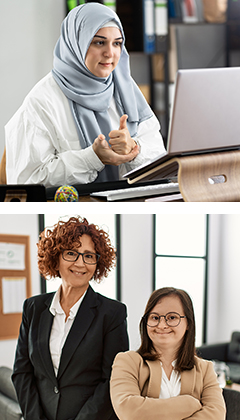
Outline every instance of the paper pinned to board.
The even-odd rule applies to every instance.
[[[26,277],[3,277],[2,280],[2,298],[3,314],[17,313],[21,313],[24,300],[26,299]]]
[[[25,245],[23,244],[10,243],[0,242],[0,270],[25,270]]]

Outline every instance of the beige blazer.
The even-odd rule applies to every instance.
[[[179,396],[166,399],[159,399],[161,383],[162,369],[159,361],[144,361],[138,353],[133,351],[129,351],[124,353],[119,353],[116,357],[113,365],[110,386],[110,390],[112,402],[115,411],[120,420],[182,420],[188,418],[192,420],[225,420],[225,416],[226,410],[221,388],[219,386],[212,362],[207,361],[196,357],[196,365],[191,371],[185,371],[181,373],[181,391]]]

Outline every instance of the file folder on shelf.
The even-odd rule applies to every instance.
[[[166,52],[167,48],[168,48],[167,44],[168,26],[168,11],[167,0],[155,0],[154,5],[155,30],[155,52],[157,53],[161,52]]]
[[[182,19],[182,10],[181,5],[182,7],[180,0],[168,0],[168,15],[170,19],[173,19],[177,21],[181,21]]]
[[[147,53],[154,53],[155,51],[155,35],[154,14],[154,0],[143,0],[143,36],[144,52]]]

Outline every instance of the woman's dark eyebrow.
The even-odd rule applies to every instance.
[[[94,37],[98,37],[103,39],[107,39],[107,37],[96,35],[94,35]],[[119,38],[115,38],[115,40],[119,40],[124,38],[122,37],[117,37]]]

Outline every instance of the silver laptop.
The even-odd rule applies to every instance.
[[[145,179],[144,174],[175,156],[211,152],[216,151],[240,149],[240,67],[233,67],[229,68],[194,69],[186,70],[178,70],[175,83],[174,99],[172,104],[167,147],[167,152],[148,163],[125,174],[123,178],[128,178],[129,183],[140,178]]]

